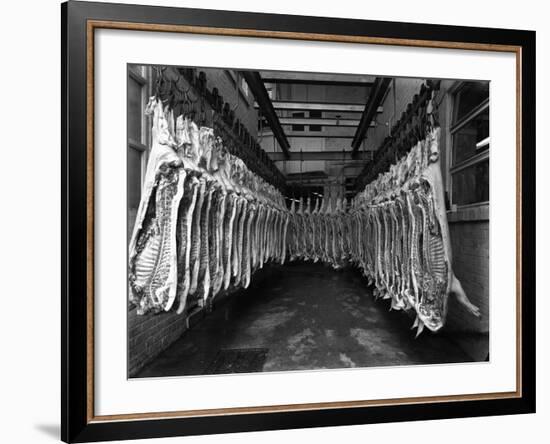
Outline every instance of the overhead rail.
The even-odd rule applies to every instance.
[[[356,155],[364,139],[367,132],[388,89],[392,79],[390,78],[385,78],[377,77],[372,88],[368,99],[362,114],[361,119],[352,142],[352,147],[353,155]]]
[[[216,87],[209,89],[205,72],[192,68],[176,68],[157,67],[153,70],[155,83],[162,100],[170,104],[177,114],[184,111],[197,121],[201,125],[211,125],[222,139],[230,152],[242,159],[249,168],[265,180],[283,191],[285,186],[285,177],[241,121],[237,117],[233,106],[224,100]]]
[[[257,71],[240,71],[240,73],[244,78],[248,85],[261,111],[262,116],[267,122],[279,144],[283,152],[287,157],[289,156],[290,146],[267,91],[260,75]]]

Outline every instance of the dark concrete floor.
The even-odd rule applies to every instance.
[[[443,332],[434,334],[426,330],[415,340],[415,331],[410,329],[413,319],[403,312],[389,311],[389,301],[375,301],[363,278],[355,269],[334,270],[326,265],[298,262],[262,271],[262,278],[253,279],[250,288],[217,304],[213,310],[141,371],[136,377],[148,377],[190,375],[227,372],[212,367],[221,350],[242,350],[253,349],[258,351],[255,369],[237,368],[233,371],[277,371],[445,363],[470,362],[471,358]]]

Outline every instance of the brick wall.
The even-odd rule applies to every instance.
[[[450,297],[447,323],[444,330],[454,342],[476,361],[484,360],[488,357],[489,343],[489,323],[490,319],[489,304],[489,220],[484,220],[452,222],[449,223],[453,252],[453,269],[463,288],[471,302],[480,308],[481,318],[476,318],[457,302],[454,297]]]
[[[489,221],[466,221],[464,222],[453,222],[449,223],[453,254],[453,267],[455,274],[460,281],[470,301],[479,307],[481,312],[481,319],[474,317],[451,297],[447,326],[447,330],[485,333],[489,332]]]
[[[186,325],[185,316],[179,315],[174,311],[155,314],[137,315],[137,310],[134,308],[130,308],[128,314],[128,376],[132,377],[149,362],[165,349],[173,342],[181,336],[186,329]]]

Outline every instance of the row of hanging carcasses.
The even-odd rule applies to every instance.
[[[336,270],[349,263],[351,249],[349,232],[351,228],[347,205],[344,198],[317,198],[313,208],[311,198],[297,200],[293,199],[290,207],[291,221],[287,238],[289,256],[289,260],[310,260],[314,262],[320,261],[331,264]]]
[[[223,290],[240,287],[248,287],[252,274],[269,261],[284,262],[286,255],[286,234],[289,221],[289,213],[280,192],[250,171],[240,159],[228,153],[209,127],[198,127],[192,122],[179,115],[175,121],[171,110],[164,108],[160,100],[151,99],[146,111],[153,117],[152,144],[139,207],[129,249],[129,290],[131,302],[137,306],[140,314],[176,309],[180,313],[193,303],[203,305]]]
[[[295,202],[288,209],[280,192],[251,172],[240,159],[227,153],[210,128],[197,128],[195,124],[180,116],[174,121],[172,112],[155,99],[150,102],[148,109],[153,118],[153,143],[135,225],[130,244],[129,267],[130,299],[138,308],[139,313],[166,311],[174,308],[181,313],[191,304],[203,305],[222,291],[248,286],[254,272],[271,260],[283,264],[285,259],[323,261],[337,269],[349,265],[358,266],[374,287],[375,296],[390,299],[392,309],[414,309],[418,315],[414,323],[420,333],[424,326],[435,332],[445,323],[448,296],[455,278],[451,266],[451,255],[438,155],[438,128],[410,150],[409,154],[370,184],[348,204],[342,199],[319,199],[312,209],[310,200]]]
[[[291,260],[297,259],[327,262],[337,269],[347,265],[357,265],[373,286],[375,296],[390,300],[392,309],[414,309],[417,315],[413,325],[419,334],[425,326],[435,332],[444,325],[447,311],[447,300],[451,290],[461,293],[462,299],[472,313],[478,315],[477,307],[470,304],[452,271],[450,242],[444,202],[438,150],[439,129],[434,129],[426,139],[415,145],[406,156],[371,183],[348,204],[344,199],[332,199],[318,200],[312,209],[310,200],[300,200],[297,206],[292,202],[288,238],[288,250]]]

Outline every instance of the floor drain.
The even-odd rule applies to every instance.
[[[203,373],[206,374],[219,374],[240,373],[259,372],[263,370],[263,366],[266,360],[269,349],[265,348],[249,348],[245,349],[223,349],[218,352],[213,360]]]

